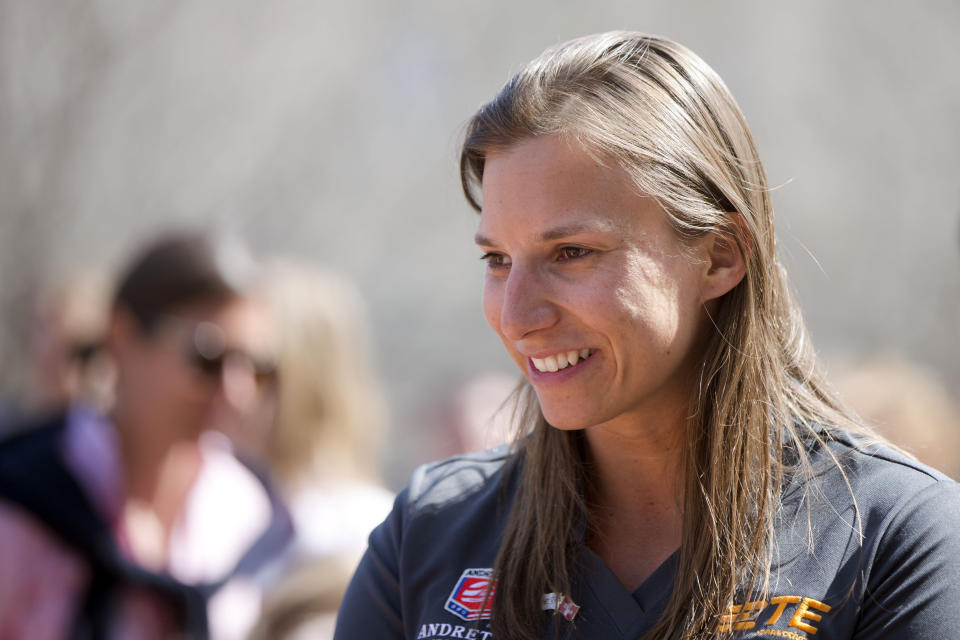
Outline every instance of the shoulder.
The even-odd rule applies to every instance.
[[[831,442],[833,447],[841,454],[845,453],[876,464],[878,469],[882,469],[887,472],[900,472],[911,476],[926,477],[934,481],[946,480],[952,482],[950,478],[940,471],[919,461],[908,454],[898,449],[885,440],[847,431],[838,431],[832,434]]]
[[[468,634],[471,622],[480,614],[481,602],[463,604],[458,599],[461,590],[471,586],[481,589],[488,583],[512,503],[516,474],[510,473],[516,459],[505,446],[492,450],[459,456],[421,466],[413,474],[407,488],[400,492],[387,519],[371,533],[367,550],[346,594],[338,617],[337,638],[372,637],[380,638],[427,637],[427,630],[444,628],[460,634]],[[479,610],[471,613],[469,606]]]
[[[412,510],[419,511],[432,511],[455,507],[480,493],[488,493],[498,482],[512,458],[507,445],[502,445],[493,449],[456,456],[442,461],[425,464],[414,471],[407,489],[406,501]]]
[[[866,522],[883,522],[887,527],[905,518],[914,523],[919,516],[932,516],[944,525],[960,515],[960,484],[943,473],[882,442],[872,441],[856,435],[843,434],[830,446],[836,451],[840,467],[845,471]],[[930,504],[935,505],[937,513],[928,513]]]
[[[835,471],[825,475],[834,486],[832,492],[836,493],[848,484],[861,509],[878,509],[884,517],[892,516],[898,506],[905,507],[916,504],[916,499],[923,495],[938,495],[948,502],[956,499],[960,485],[940,471],[922,463],[882,441],[875,440],[856,434],[842,432],[835,435],[819,456],[821,464],[834,463]]]
[[[864,588],[858,626],[862,638],[951,637],[960,623],[960,611],[955,606],[960,600],[960,537],[956,533],[960,528],[960,485],[942,473],[917,461],[885,444],[869,442],[854,436],[848,438],[849,453],[844,457],[844,466],[852,471],[850,477],[862,524],[860,575]]]
[[[31,421],[18,426],[15,433],[0,441],[0,497],[30,509],[38,503],[46,504],[55,511],[66,498],[62,493],[74,489],[72,479],[66,471],[62,454],[66,420],[64,415],[57,415]]]
[[[466,454],[423,465],[415,470],[407,487],[398,494],[391,513],[386,522],[395,533],[398,539],[415,538],[422,540],[462,542],[466,539],[476,541],[486,531],[489,537],[499,539],[499,532],[505,525],[516,488],[516,458],[505,445],[491,450]]]
[[[469,529],[472,523],[486,521],[492,526],[506,519],[513,496],[516,474],[511,472],[517,459],[505,445],[493,449],[456,456],[441,461],[424,464],[414,471],[407,487],[400,491],[386,520],[372,533],[371,544],[378,538],[391,539],[392,545],[399,548],[408,537],[425,537],[429,539],[450,538],[456,528],[453,524],[458,522],[461,529]],[[443,526],[437,527],[439,521]]]
[[[905,640],[909,638],[954,637],[960,618],[955,602],[960,602],[960,537],[954,533],[960,525],[960,493],[956,482],[885,443],[843,431],[826,433],[806,448],[808,466],[800,465],[783,495],[777,519],[775,541],[772,547],[768,599],[752,602],[752,621],[736,628],[746,631],[737,638],[799,637],[798,630],[831,638],[855,638],[859,640]]]
[[[846,432],[837,432],[810,450],[812,473],[799,503],[807,503],[823,526],[853,527],[863,539],[864,550],[870,550],[872,545],[880,545],[891,528],[906,520],[918,518],[933,518],[932,525],[943,527],[954,512],[960,514],[960,485],[944,474],[916,460],[885,442]],[[924,506],[931,502],[937,504],[946,518],[939,517]]]
[[[473,567],[492,567],[510,514],[517,483],[517,474],[512,472],[516,460],[506,446],[482,452],[468,454],[425,465],[414,472],[409,486],[399,495],[390,518],[401,563],[412,568],[414,573],[438,575],[452,571],[458,575],[463,569]]]
[[[888,444],[841,431],[808,450],[813,473],[801,491],[788,491],[780,521],[777,571],[782,584],[823,605],[823,628],[837,634],[857,632],[856,638],[952,637],[935,635],[960,621],[960,609],[945,615],[947,603],[960,602],[960,537],[955,533],[960,526],[960,486],[944,474],[911,458]]]
[[[21,456],[25,455],[34,456],[51,453],[56,450],[56,445],[62,437],[67,420],[67,413],[57,413],[57,414],[34,417],[11,426],[0,440],[0,460],[14,462]]]

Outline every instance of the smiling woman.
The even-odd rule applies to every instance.
[[[341,610],[337,638],[670,639],[790,637],[879,638],[949,637],[960,623],[960,539],[960,490],[955,482],[886,445],[847,413],[819,374],[814,354],[775,250],[772,208],[761,163],[743,116],[719,76],[690,50],[660,37],[617,31],[575,40],[550,50],[521,70],[468,124],[460,159],[464,194],[481,215],[476,240],[487,264],[483,303],[485,316],[526,379],[518,393],[517,438],[511,448],[446,461],[419,469],[386,522],[375,531]]]

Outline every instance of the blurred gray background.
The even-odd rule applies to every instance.
[[[523,64],[552,43],[592,32],[625,27],[670,36],[700,53],[726,80],[750,121],[775,192],[781,250],[820,350],[828,362],[887,352],[926,366],[954,393],[960,386],[960,181],[960,4],[954,0],[896,2],[816,0],[799,3],[756,1],[698,2],[392,2],[381,0],[336,3],[302,0],[0,0],[0,393],[17,394],[30,295],[37,287],[81,265],[113,268],[147,235],[172,224],[197,223],[238,232],[262,255],[292,255],[335,267],[354,279],[368,299],[374,322],[377,359],[393,417],[387,470],[391,484],[400,483],[411,467],[438,451],[432,423],[457,386],[475,374],[513,369],[480,315],[481,265],[471,239],[476,220],[458,193],[456,143],[465,120]]]

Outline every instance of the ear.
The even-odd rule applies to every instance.
[[[734,288],[744,278],[746,271],[746,265],[743,253],[735,237],[728,231],[718,230],[710,233],[705,239],[707,259],[701,290],[702,302],[716,299],[724,295]]]
[[[139,328],[136,321],[131,313],[122,308],[115,308],[111,314],[105,338],[106,349],[119,361],[124,360],[134,345],[139,333]]]

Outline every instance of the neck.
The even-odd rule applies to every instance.
[[[158,570],[166,566],[172,533],[201,468],[202,461],[197,439],[184,437],[168,425],[158,424],[159,419],[150,413],[135,411],[118,401],[114,419],[120,445],[126,497],[123,511],[122,524],[132,557],[140,564]]]
[[[684,430],[681,422],[672,422],[657,428],[640,428],[636,425],[598,425],[587,429],[587,439],[591,460],[591,487],[589,499],[590,531],[588,544],[606,563],[630,590],[636,589],[680,544],[682,535],[682,503]]]
[[[620,508],[637,509],[639,504],[673,505],[679,509],[685,439],[685,433],[682,422],[678,420],[650,426],[624,423],[598,425],[587,429],[587,439],[592,465],[593,494],[591,500],[601,505]]]
[[[201,460],[197,439],[178,438],[173,431],[160,425],[151,425],[136,421],[129,413],[118,411],[115,417],[122,457],[126,501],[146,506],[157,515],[166,529],[171,528],[199,471]]]

